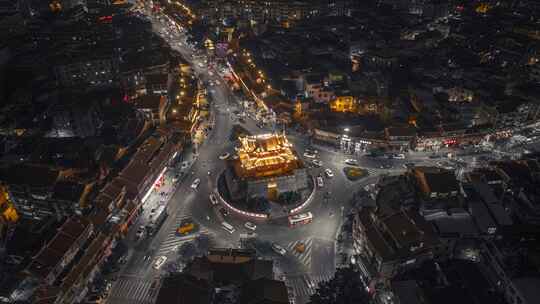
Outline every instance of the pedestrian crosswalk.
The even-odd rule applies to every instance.
[[[207,228],[197,223],[198,231],[192,233],[185,236],[179,236],[176,231],[177,229],[182,223],[184,221],[191,218],[191,215],[181,214],[175,218],[174,224],[169,226],[166,235],[165,239],[161,243],[156,254],[158,255],[165,255],[178,249],[178,247],[184,243],[192,240],[201,234],[205,234],[210,235],[210,233]]]
[[[287,287],[291,289],[294,296],[297,300],[297,303],[304,302],[309,299],[310,296],[316,292],[318,287],[320,283],[328,281],[333,278],[333,273],[329,273],[317,276],[307,275],[302,275],[287,277],[286,282]]]
[[[299,240],[291,242],[286,246],[288,251],[297,258],[301,264],[305,266],[307,270],[311,270],[311,254],[313,242],[313,238],[306,238],[308,239]]]
[[[144,280],[140,278],[124,277],[120,277],[116,282],[111,291],[111,293],[107,299],[107,304],[122,304],[126,303],[133,304],[149,304],[153,303],[157,290],[151,286],[155,283],[151,280]]]

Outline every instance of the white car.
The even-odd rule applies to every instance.
[[[225,154],[221,154],[219,157],[220,160],[225,160],[229,158],[230,156],[230,154],[228,153],[223,153]]]
[[[316,167],[320,167],[322,166],[322,162],[320,160],[314,159],[313,161],[312,159],[312,164],[316,166]]]
[[[216,196],[214,194],[210,194],[209,197],[209,199],[212,205],[217,205],[218,203]]]
[[[304,152],[303,156],[307,158],[315,158],[316,156],[315,154],[307,153],[309,152]]]
[[[222,228],[231,234],[233,234],[235,232],[235,228],[233,226],[226,222],[222,222]]]
[[[216,85],[220,85],[220,81],[218,80],[216,80],[215,83]]]
[[[318,150],[314,149],[307,148],[306,147],[305,152],[307,152],[311,154],[318,154]]]
[[[329,178],[332,178],[334,175],[331,169],[327,168],[326,170],[325,168],[325,172],[324,170],[326,176]]]
[[[160,269],[167,260],[167,257],[165,256],[161,256],[157,258],[154,263],[153,266],[154,269]]]
[[[272,247],[273,250],[277,253],[282,256],[286,255],[286,251],[287,252],[283,247],[276,243],[272,243],[271,247]]]
[[[403,159],[407,158],[404,156],[406,155],[401,153],[399,154],[395,154],[393,157],[396,159]]]
[[[193,189],[197,189],[200,183],[200,179],[198,178],[196,179],[195,179],[191,185],[192,190]]]
[[[254,224],[250,222],[246,222],[244,225],[244,227],[250,230],[255,231],[257,226]]]
[[[356,166],[358,165],[358,161],[355,159],[346,159],[345,162],[346,164]]]
[[[185,161],[183,163],[182,161],[181,168],[182,170],[187,168],[189,165],[189,163]]]
[[[322,177],[320,176],[318,176],[317,179],[317,183],[318,187],[322,188],[324,186],[324,182]]]

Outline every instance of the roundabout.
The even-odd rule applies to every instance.
[[[211,127],[207,138],[191,150],[187,147],[182,154],[182,161],[188,165],[182,165],[182,176],[170,197],[162,204],[167,206],[168,217],[155,235],[142,241],[136,241],[135,231],[130,231],[130,260],[122,273],[126,277],[135,277],[149,282],[164,273],[151,267],[151,261],[165,256],[169,262],[181,260],[212,247],[233,248],[252,246],[260,257],[274,260],[277,275],[282,276],[296,288],[303,285],[303,290],[297,293],[297,303],[302,303],[309,297],[308,286],[331,277],[335,270],[335,249],[342,224],[352,209],[353,194],[364,187],[374,184],[382,174],[397,174],[404,171],[403,166],[410,162],[431,166],[435,161],[422,154],[409,154],[406,160],[387,160],[358,156],[344,155],[336,148],[313,145],[306,134],[284,132],[276,135],[273,126],[264,126],[243,106],[245,97],[232,94],[227,85],[214,68],[207,66],[187,45],[175,42],[170,45],[189,62],[198,79],[208,87]],[[310,220],[296,225],[290,225],[289,216],[310,213]],[[347,168],[346,162],[348,157],[355,157],[359,168]],[[247,138],[240,144],[245,151],[237,151],[239,134]],[[162,20],[152,18],[153,26],[164,27]],[[179,175],[181,170],[171,168],[173,177]],[[249,245],[242,241],[248,236],[254,240]],[[176,39],[184,39],[184,34],[174,34]],[[223,229],[225,221],[232,229]],[[142,224],[139,219],[135,227]],[[244,114],[240,120],[238,113]],[[193,242],[194,246],[184,244]],[[320,151],[312,153],[315,148]]]

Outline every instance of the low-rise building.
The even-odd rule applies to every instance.
[[[158,125],[165,122],[166,116],[167,97],[162,95],[142,95],[133,100],[133,103],[136,108],[144,113],[147,120],[153,122],[154,125]]]
[[[358,111],[358,106],[357,102],[353,96],[337,96],[334,100],[330,101],[330,109],[335,112],[344,112],[357,113]]]
[[[214,297],[214,292],[212,284],[206,280],[197,278],[188,274],[177,274],[166,278],[162,281],[156,300],[155,304],[185,304],[189,303],[212,304]]]
[[[411,173],[414,177],[417,185],[422,194],[425,199],[435,199],[453,197],[457,197],[459,193],[459,185],[454,173],[451,171],[436,167],[422,167],[418,166],[411,169]]]
[[[50,286],[56,284],[58,279],[60,279],[62,274],[71,264],[74,258],[83,248],[93,233],[95,229],[92,223],[88,220],[78,216],[74,216],[65,222],[60,228],[56,236],[41,249],[37,255],[33,257],[31,262],[26,271],[39,279],[40,283]]]
[[[364,278],[369,280],[380,277],[390,278],[404,269],[420,264],[425,260],[439,255],[442,246],[440,241],[431,227],[419,214],[411,210],[402,210],[389,214],[382,214],[374,208],[364,208],[355,214],[353,224],[354,248],[360,260],[358,262]]]
[[[118,177],[126,187],[128,197],[136,201],[144,203],[153,190],[156,183],[163,175],[166,170],[168,165],[171,164],[180,151],[181,147],[181,143],[177,141],[177,138],[171,129],[164,127],[159,129],[140,146],[135,153],[126,167],[120,173]]]
[[[59,61],[60,63],[54,67],[55,74],[60,85],[66,87],[82,86],[99,87],[106,87],[116,84],[119,71],[119,60],[111,54],[103,54],[95,53],[89,56],[87,54],[69,60]]]

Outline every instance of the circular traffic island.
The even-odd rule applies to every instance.
[[[226,170],[217,178],[217,190],[220,201],[224,207],[232,211],[238,215],[258,220],[264,220],[280,218],[289,216],[292,210],[296,212],[308,205],[312,198],[315,189],[311,176],[306,176],[306,187],[295,191],[287,191],[271,194],[272,190],[262,196],[251,196],[251,191],[244,191],[250,188],[246,181],[237,181],[236,189],[232,189],[230,181],[227,184]]]
[[[369,175],[368,171],[364,169],[357,167],[344,167],[343,171],[346,177],[351,181],[357,181]]]
[[[217,190],[220,202],[226,207],[235,213],[252,218],[267,219],[283,218],[299,211],[307,206],[313,197],[314,189],[313,179],[310,175],[305,165],[294,149],[292,144],[288,140],[285,134],[273,133],[243,136],[238,135],[238,147],[234,158],[227,160],[226,168],[217,179]]]

